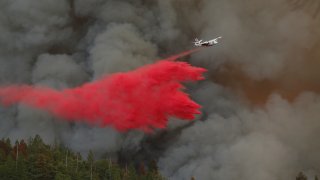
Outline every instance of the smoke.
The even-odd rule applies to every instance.
[[[97,154],[108,153],[120,159],[116,152],[123,151],[134,160],[144,160],[157,159],[162,174],[172,179],[190,179],[192,175],[197,179],[292,179],[300,171],[305,171],[311,176],[319,173],[319,160],[317,138],[319,134],[319,60],[319,17],[314,15],[318,10],[319,1],[313,1],[304,7],[298,1],[284,0],[258,1],[208,0],[162,0],[156,1],[134,0],[80,0],[42,1],[26,0],[14,1],[0,0],[1,9],[0,24],[0,81],[2,86],[15,83],[27,83],[33,85],[44,85],[61,90],[99,79],[104,74],[132,70],[160,58],[191,48],[193,38],[209,39],[218,36],[224,37],[220,44],[183,59],[194,65],[208,68],[206,81],[187,86],[188,92],[195,101],[202,106],[202,114],[194,123],[169,121],[169,129],[154,136],[144,135],[134,131],[121,134],[110,128],[91,127],[81,123],[69,123],[58,120],[46,112],[39,111],[20,105],[8,108],[0,108],[0,137],[23,138],[39,133],[47,142],[52,143],[56,140],[77,151],[86,152],[92,148]],[[314,4],[314,8],[310,9],[310,4]]]

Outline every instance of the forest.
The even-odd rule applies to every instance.
[[[11,143],[10,139],[4,139],[0,140],[0,176],[2,180],[48,180],[52,179],[57,180],[80,180],[84,179],[97,180],[101,179],[108,180],[124,180],[128,179],[137,180],[160,180],[165,179],[159,173],[155,164],[147,166],[141,164],[138,168],[133,165],[134,164],[122,166],[108,158],[96,159],[91,150],[85,158],[80,153],[74,152],[67,148],[59,144],[49,145],[45,144],[39,135],[37,135],[33,138],[31,138],[26,141],[22,140]]]

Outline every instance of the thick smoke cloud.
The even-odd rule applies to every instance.
[[[94,75],[98,77],[106,73],[115,73],[115,72],[131,70],[148,63],[150,60],[155,59],[156,55],[156,47],[152,44],[144,40],[138,33],[136,28],[130,24],[124,24],[118,25],[114,24],[110,24],[105,31],[100,34],[95,38],[94,45],[90,52],[91,54],[92,66],[95,71]]]
[[[224,115],[217,113],[213,113],[204,121],[198,121],[191,127],[183,132],[174,146],[168,148],[168,149],[159,162],[160,169],[163,169],[164,174],[174,179],[186,179],[192,175],[200,179],[272,179],[276,178],[285,179],[290,179],[294,177],[297,171],[313,172],[313,175],[320,170],[313,168],[319,165],[317,152],[320,144],[315,143],[318,132],[318,128],[320,124],[318,120],[319,114],[319,97],[312,93],[308,93],[300,95],[292,105],[277,95],[271,96],[264,110],[259,108],[249,109],[236,106],[229,106],[225,104],[230,113]],[[231,105],[231,101],[221,97],[216,99],[220,102],[227,102]],[[215,108],[216,104],[210,104]],[[203,90],[198,92],[202,94]]]
[[[138,153],[141,159],[157,159],[161,173],[173,179],[188,179],[192,176],[198,179],[292,179],[300,171],[307,171],[310,175],[319,174],[319,160],[317,139],[320,125],[319,76],[319,26],[317,13],[318,1],[311,1],[305,8],[299,5],[300,1],[282,0],[261,1],[205,0],[160,0],[156,1],[136,0],[70,0],[52,1],[19,0],[15,1],[0,0],[0,79],[1,85],[16,83],[24,83],[45,85],[60,89],[71,87],[96,79],[105,73],[110,73],[132,69],[177,52],[188,49],[192,46],[191,42],[195,37],[207,39],[222,35],[224,40],[217,46],[200,51],[187,60],[193,64],[208,68],[207,81],[190,86],[192,98],[203,106],[203,115],[193,124],[176,123],[174,119],[165,139],[149,137],[136,132],[121,134],[108,128],[89,127],[80,123],[71,124],[58,121],[48,114],[20,105],[10,108],[0,108],[0,137],[23,138],[39,133],[49,144],[58,141],[77,151],[86,152],[92,148],[98,155],[106,152],[118,159],[117,152]],[[262,103],[256,105],[257,99],[263,99]],[[162,148],[154,150],[152,144]]]

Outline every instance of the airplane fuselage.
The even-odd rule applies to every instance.
[[[199,47],[204,46],[209,47],[207,46],[212,46],[216,44],[218,44],[218,39],[223,38],[221,37],[221,36],[214,39],[207,41],[202,42],[202,40],[195,39],[194,45]]]

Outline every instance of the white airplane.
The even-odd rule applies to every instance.
[[[223,38],[220,36],[216,38],[211,40],[205,41],[203,43],[203,40],[199,40],[196,38],[194,42],[194,45],[199,47],[202,46],[212,46],[216,44],[218,44],[218,39]]]

